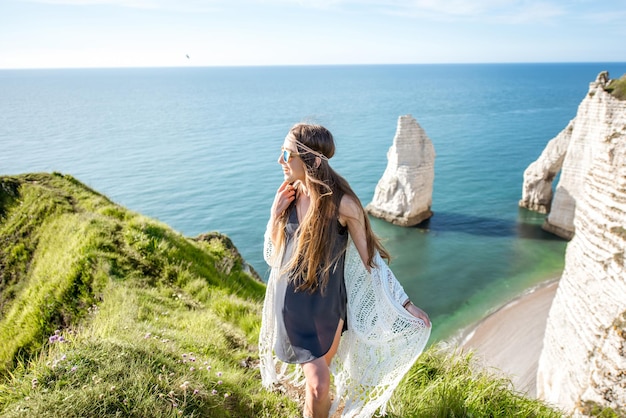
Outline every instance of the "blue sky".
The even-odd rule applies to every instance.
[[[626,61],[626,0],[620,0],[335,0],[0,0],[0,68],[139,67],[168,66],[281,65],[413,63],[568,62]]]

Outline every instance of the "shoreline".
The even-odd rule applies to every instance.
[[[511,379],[514,389],[528,396],[536,397],[536,375],[539,358],[543,345],[543,340],[548,314],[558,286],[560,276],[544,282],[530,289],[526,292],[506,303],[472,326],[462,331],[458,336],[459,347],[463,352],[473,351],[474,357],[479,364]]]

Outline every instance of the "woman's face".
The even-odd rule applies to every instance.
[[[282,148],[278,161],[282,167],[284,174],[284,180],[293,183],[298,180],[304,184],[305,180],[305,166],[303,162],[297,154],[297,148],[293,138],[290,133],[285,139]],[[290,157],[288,161],[284,160],[285,150],[290,153]]]

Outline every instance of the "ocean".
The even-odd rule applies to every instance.
[[[429,312],[434,326],[431,342],[448,340],[509,300],[561,274],[566,242],[540,230],[544,216],[518,208],[524,169],[539,156],[546,144],[568,124],[598,73],[607,70],[614,79],[626,73],[626,63],[559,63],[551,64],[389,65],[106,69],[0,70],[0,175],[56,171],[73,176],[127,208],[162,221],[188,237],[215,230],[227,234],[258,273],[267,280],[268,269],[262,257],[263,234],[275,190],[283,179],[277,160],[281,143],[292,124],[305,120],[325,125],[334,134],[338,149],[330,164],[349,181],[365,206],[369,202],[387,164],[386,153],[392,143],[399,115],[411,114],[425,130],[436,150],[432,219],[419,227],[403,228],[372,218],[373,227],[394,257],[391,268],[416,304]]]

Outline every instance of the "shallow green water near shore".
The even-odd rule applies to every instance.
[[[473,220],[475,227],[448,230],[442,227],[398,228],[374,219],[374,227],[385,240],[395,258],[390,265],[411,298],[430,315],[434,325],[430,343],[452,339],[463,329],[471,326],[502,305],[545,281],[560,277],[564,263],[565,242],[539,229],[544,216],[520,209],[517,220],[495,222],[486,220],[494,228],[505,228],[501,231],[485,229],[489,225],[478,225],[481,221]]]

